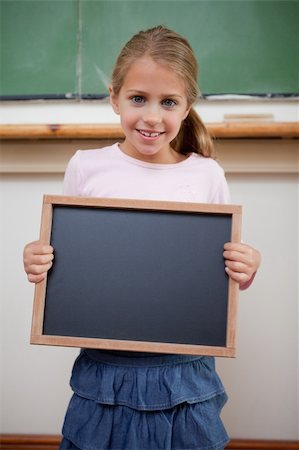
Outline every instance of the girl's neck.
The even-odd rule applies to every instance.
[[[127,150],[125,143],[119,144],[119,148],[122,152],[128,156],[137,160],[149,163],[158,164],[174,164],[179,163],[187,159],[189,155],[186,155],[179,153],[170,147],[169,152],[165,153],[159,153],[152,155],[146,155],[139,153],[130,154],[132,153]]]

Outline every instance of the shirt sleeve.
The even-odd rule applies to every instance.
[[[64,195],[71,196],[81,196],[82,176],[81,177],[79,158],[80,160],[80,151],[77,151],[73,157],[69,161],[65,172],[63,186],[63,191]]]
[[[220,204],[229,204],[231,201],[229,189],[228,184],[223,170],[221,167],[221,172],[217,186],[217,188],[214,194],[213,203]]]

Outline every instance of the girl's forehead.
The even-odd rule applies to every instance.
[[[168,64],[156,61],[149,57],[144,57],[139,59],[138,59],[131,64],[123,80],[123,88],[127,89],[131,86],[148,86],[153,88],[157,87],[157,82],[160,87],[171,88],[185,94],[185,82],[174,70],[166,65]]]

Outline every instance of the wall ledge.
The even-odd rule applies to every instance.
[[[10,124],[4,125],[3,123],[0,127],[0,139],[76,139],[122,139],[124,136],[121,126],[117,124]],[[299,122],[267,122],[263,123],[253,122],[221,122],[217,123],[210,123],[206,124],[207,129],[214,138],[232,139],[239,138],[299,138]]]

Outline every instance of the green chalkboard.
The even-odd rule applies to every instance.
[[[77,73],[76,75],[78,12],[75,1],[16,1],[0,1],[1,24],[0,30],[1,36],[1,76],[0,80],[1,94],[20,97],[34,95],[41,96],[45,95],[73,93],[77,92]]]
[[[0,94],[2,98],[43,97],[95,97],[107,94],[107,88],[114,62],[121,47],[136,31],[160,24],[173,28],[188,38],[196,53],[200,68],[199,84],[203,94],[297,94],[299,90],[299,1],[245,0],[109,0],[1,0],[1,67]]]

